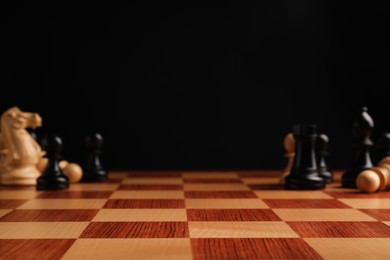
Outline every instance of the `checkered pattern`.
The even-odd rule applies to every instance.
[[[74,184],[67,190],[57,191],[36,191],[34,187],[18,188],[0,187],[0,258],[93,259],[122,258],[135,259],[160,258],[175,259],[250,259],[263,258],[328,259],[379,258],[390,259],[390,192],[364,194],[352,189],[341,189],[339,182],[329,184],[325,190],[315,191],[285,191],[278,183],[278,172],[264,171],[240,172],[113,172],[106,183]]]

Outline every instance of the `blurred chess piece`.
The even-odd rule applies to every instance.
[[[387,188],[390,188],[390,156],[383,158],[379,163],[378,166],[373,168],[362,171],[358,176],[356,181],[356,185],[361,191],[366,192],[374,192],[381,191]]]
[[[387,187],[389,186],[389,169],[384,167],[373,167],[373,168],[366,170],[362,171],[358,176],[356,181],[356,185],[361,191],[370,193],[373,192],[381,191]]]
[[[317,165],[319,172],[320,176],[323,178],[326,183],[331,183],[333,180],[333,175],[332,171],[330,171],[328,166],[327,166],[325,158],[328,156],[328,149],[329,139],[327,135],[323,134],[319,134],[317,137],[316,142],[316,155]]]
[[[68,177],[70,183],[75,183],[80,182],[82,178],[83,172],[82,168],[77,164],[75,163],[67,163],[67,164],[62,166],[63,167],[62,170],[64,174]],[[61,169],[61,163],[65,161],[61,161],[60,163],[60,167]]]
[[[289,175],[285,179],[285,189],[298,190],[308,190],[323,189],[325,185],[324,179],[320,175],[317,166],[315,148],[315,143],[317,136],[316,129],[316,125],[312,124],[299,124],[293,126],[293,136],[296,142],[295,147],[295,154],[293,166]]]
[[[106,180],[108,177],[108,173],[103,166],[101,162],[101,158],[103,142],[103,138],[101,134],[97,133],[92,134],[87,136],[85,142],[86,148],[88,152],[88,158],[87,162],[85,166],[84,173],[82,177],[82,182],[97,182]]]
[[[373,166],[370,155],[370,150],[373,145],[373,143],[370,137],[374,127],[374,123],[372,118],[367,112],[367,108],[363,107],[354,122],[352,131],[353,137],[353,147],[355,151],[355,159],[350,169],[345,172],[342,177],[342,187],[347,188],[357,188],[356,184],[357,176],[363,171],[372,168]]]
[[[59,158],[61,157],[61,153],[63,146],[61,138],[55,135],[49,135],[43,138],[41,143],[46,152],[47,164],[41,176],[37,180],[37,184],[36,186],[37,190],[48,190],[65,189],[69,187],[69,182],[68,177],[65,176],[59,166]]]
[[[28,131],[28,132],[34,140],[38,143],[39,143],[38,138],[38,136],[34,130],[35,129],[30,128],[26,130]]]
[[[64,175],[68,177],[70,183],[75,183],[80,182],[83,172],[82,168],[77,164],[75,163],[71,163],[65,160],[61,160],[58,164]],[[47,166],[48,160],[47,158],[42,158],[42,160],[38,163],[37,168],[41,173],[43,173]]]
[[[285,183],[285,179],[290,173],[293,166],[294,159],[295,155],[295,141],[294,137],[292,133],[289,133],[285,136],[284,141],[284,148],[286,151],[287,152],[283,155],[288,158],[287,166],[284,169],[282,174],[280,178],[280,183],[283,184]]]
[[[36,179],[40,176],[40,172],[37,170],[36,166],[45,153],[41,149],[39,145],[31,135],[27,132],[26,128],[35,128],[41,126],[42,120],[41,118],[37,113],[23,112],[17,107],[12,107],[3,113],[1,117],[0,148],[0,180],[3,185],[36,185]]]
[[[385,132],[377,139],[375,147],[377,151],[377,154],[379,158],[384,158],[390,156],[390,133],[386,132]]]

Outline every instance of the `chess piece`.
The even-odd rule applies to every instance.
[[[83,172],[82,169],[78,164],[74,163],[69,163],[69,162],[65,160],[61,160],[58,164],[64,175],[68,177],[70,183],[76,183],[80,181],[82,177]],[[42,160],[38,163],[37,168],[42,174],[45,169],[46,169],[47,163],[48,162],[47,158],[42,158]]]
[[[46,156],[48,160],[44,171],[42,175],[38,178],[37,183],[37,187],[36,185],[37,190],[47,190],[64,189],[69,187],[69,183],[68,179],[61,170],[59,166],[59,162],[60,156],[63,146],[61,138],[57,136],[53,135],[49,135],[44,138],[41,143],[43,148],[47,154]]]
[[[373,167],[369,151],[373,144],[370,138],[374,125],[374,123],[371,117],[367,112],[367,108],[363,107],[353,125],[353,147],[356,153],[355,159],[352,165],[352,167],[345,172],[342,177],[342,187],[347,188],[356,188],[356,179],[360,172]]]
[[[320,177],[319,172],[317,167],[315,151],[315,141],[317,137],[315,125],[294,125],[293,130],[293,135],[296,142],[294,163],[290,174],[286,177],[285,184],[285,189],[302,190],[324,189],[325,183],[322,177]]]
[[[328,150],[329,138],[324,134],[319,134],[317,137],[315,144],[316,150],[316,157],[317,165],[319,172],[320,176],[324,179],[325,183],[331,183],[333,180],[333,174],[329,169],[326,163],[325,159],[328,154]]]
[[[28,132],[34,140],[38,143],[39,143],[38,138],[38,136],[35,131],[31,128],[27,129]]]
[[[45,169],[47,165],[48,160],[46,159],[48,158],[41,158],[36,165],[36,167],[40,173],[44,173],[43,172]]]
[[[373,167],[373,168],[362,171],[358,176],[356,182],[357,188],[364,192],[374,192],[383,190],[386,188],[390,188],[390,156],[387,156],[380,161],[377,167]]]
[[[59,162],[59,166],[61,170],[65,169],[69,164],[70,163],[66,160],[62,160]]]
[[[390,133],[386,132],[385,132],[378,138],[376,146],[378,152],[379,158],[384,158],[390,156]]]
[[[88,182],[103,181],[107,179],[107,172],[102,165],[100,157],[102,152],[103,138],[98,132],[93,134],[86,137],[86,147],[89,155],[88,156],[87,164],[85,166],[84,173],[82,177],[82,182]]]
[[[287,152],[283,155],[288,158],[288,162],[285,168],[284,169],[282,174],[280,178],[280,183],[283,184],[285,183],[285,179],[290,173],[293,165],[295,153],[295,140],[292,133],[289,133],[285,136],[284,141],[284,147],[286,151]]]
[[[78,164],[74,163],[68,163],[67,165],[62,168],[63,173],[68,177],[70,183],[76,183],[80,181],[82,177],[83,172],[81,167]],[[61,169],[61,164],[60,167]]]
[[[40,160],[44,154],[39,145],[27,131],[25,128],[35,128],[41,126],[42,122],[41,118],[37,113],[23,112],[17,107],[12,107],[3,113],[1,117],[0,148],[0,180],[2,185],[35,185],[40,173],[35,166]]]
[[[356,180],[356,185],[361,191],[366,192],[373,192],[380,191],[389,186],[390,173],[389,168],[385,167],[377,166],[379,167],[374,167],[370,169],[362,171],[358,176]]]
[[[386,188],[390,188],[390,156],[388,156],[384,158],[378,163],[378,167],[383,168],[385,168],[388,172],[388,180],[386,186]]]

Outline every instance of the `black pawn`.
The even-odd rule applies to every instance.
[[[386,157],[390,156],[390,133],[386,132],[387,133],[384,133],[378,138],[376,147],[378,152],[379,159],[382,159]]]
[[[86,137],[86,147],[88,154],[87,164],[85,165],[84,170],[83,176],[81,182],[92,182],[103,181],[107,179],[108,175],[107,171],[104,168],[101,162],[100,155],[101,157],[103,142],[103,137],[98,133],[93,134]]]
[[[325,183],[331,183],[333,180],[333,174],[329,169],[326,163],[325,159],[328,155],[328,150],[329,138],[324,134],[320,134],[317,136],[316,143],[316,158],[319,175],[324,179]]]
[[[69,187],[69,182],[67,177],[63,173],[59,167],[58,163],[61,156],[61,152],[63,147],[62,141],[60,137],[54,135],[50,135],[42,139],[41,145],[46,152],[46,156],[48,159],[48,163],[46,168],[41,176],[37,180],[37,190],[47,190],[64,189]]]
[[[317,167],[315,149],[315,142],[317,137],[315,125],[294,125],[293,130],[294,139],[296,140],[295,155],[293,166],[290,174],[286,177],[285,186],[286,189],[299,190],[305,190],[322,189],[325,187],[325,183],[322,177],[319,176],[319,172]]]
[[[353,129],[352,134],[353,136],[352,145],[355,151],[355,159],[352,165],[352,167],[345,172],[342,177],[342,187],[347,188],[356,188],[356,179],[360,172],[373,167],[371,160],[370,154],[370,150],[373,145],[373,143],[370,138],[374,125],[373,119],[371,117],[367,112],[367,108],[363,107],[360,112],[353,125]]]

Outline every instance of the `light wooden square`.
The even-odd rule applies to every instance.
[[[272,209],[282,220],[287,221],[376,221],[375,219],[365,214],[358,210],[354,209]]]
[[[390,259],[390,238],[304,238],[305,241],[313,248],[325,259],[338,259],[342,260],[349,259]]]
[[[20,199],[18,200],[27,199],[31,199],[36,197],[41,193],[40,191],[30,190],[3,190],[1,191],[0,192],[0,199],[13,199],[15,200]]]
[[[181,184],[183,183],[183,179],[181,178],[162,178],[164,177],[159,178],[155,177],[157,178],[127,178],[122,181],[122,184]]]
[[[129,190],[118,190],[120,191],[115,191],[111,196],[110,198],[113,199],[183,199],[184,197],[184,191],[178,190],[180,191],[164,190],[151,191],[135,190],[137,191]]]
[[[134,221],[187,221],[186,209],[101,209],[98,213],[93,219],[92,221],[104,221],[108,222],[123,221],[133,222]]]
[[[354,208],[365,209],[390,209],[390,199],[384,198],[353,198],[349,199],[340,199],[338,200]]]
[[[66,190],[71,191],[112,191],[116,190],[119,186],[119,184],[101,183],[102,184],[88,183],[77,183],[70,185],[70,187]]]
[[[70,248],[63,257],[62,259],[125,259],[140,260],[161,259],[184,260],[188,260],[192,259],[190,239],[180,238],[151,239],[143,238],[141,239],[78,239]]]
[[[254,191],[254,192],[259,198],[264,199],[332,199],[333,197],[321,191],[308,191],[286,190],[270,190],[272,191],[266,190],[262,190],[260,191]]]
[[[34,199],[25,203],[18,207],[18,209],[98,209],[102,208],[105,203],[108,199]]]
[[[237,179],[238,177],[238,175],[234,172],[183,172],[182,176],[186,179]]]
[[[70,238],[78,238],[81,233],[87,226],[89,222],[0,222],[0,239],[29,239]]]
[[[202,183],[200,184],[184,184],[183,187],[185,191],[246,191],[250,190],[250,188],[244,184],[238,183]]]
[[[185,200],[186,206],[186,208],[201,209],[246,209],[244,208],[250,209],[261,208],[259,209],[265,208],[269,208],[267,204],[260,199],[187,199]]]
[[[284,238],[288,238],[299,237],[285,222],[265,221],[258,222],[254,221],[250,221],[248,222],[189,222],[189,230],[191,238],[278,238],[276,237]]]
[[[276,177],[245,177],[241,178],[242,182],[246,184],[279,184],[280,182],[280,178]]]
[[[7,214],[13,210],[11,209],[0,209],[0,217],[1,217]]]

